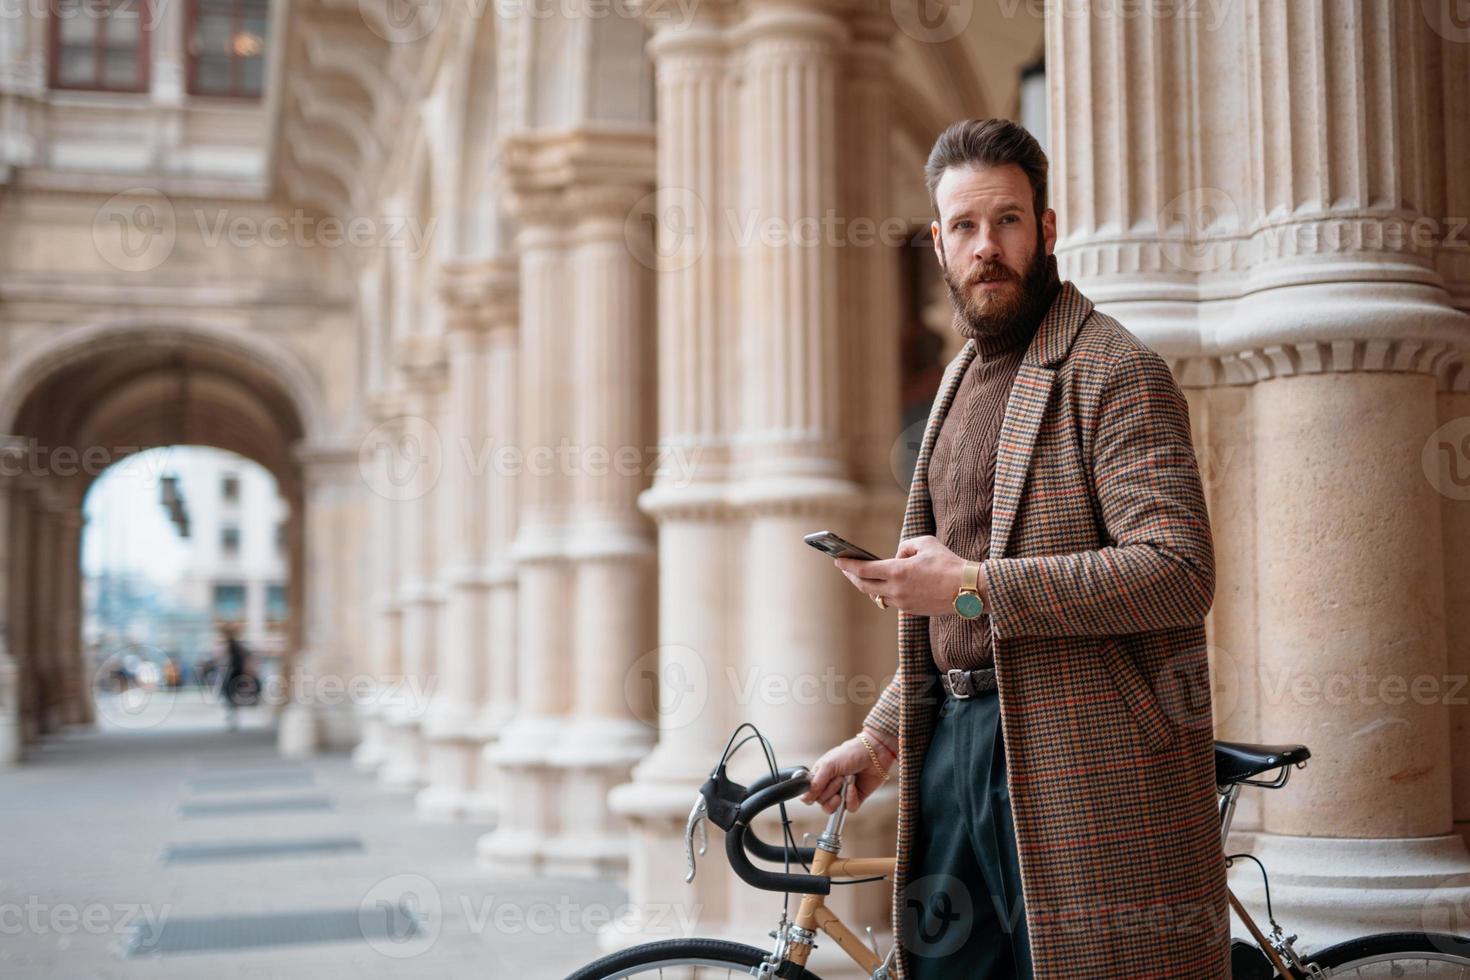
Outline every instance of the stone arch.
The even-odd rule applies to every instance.
[[[17,667],[21,734],[28,741],[69,724],[91,722],[91,680],[81,630],[80,534],[83,499],[105,469],[143,448],[171,445],[203,445],[228,450],[259,463],[272,473],[287,504],[287,570],[291,584],[285,644],[288,661],[301,646],[304,621],[305,571],[303,526],[309,519],[301,450],[330,441],[325,403],[316,377],[290,352],[251,333],[208,324],[141,319],[105,321],[79,327],[22,350],[0,373],[0,431],[6,434],[0,494],[0,558],[9,586],[0,603],[5,649]]]

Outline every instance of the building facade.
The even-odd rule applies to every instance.
[[[193,442],[238,451],[272,470],[287,500],[296,701],[281,722],[286,753],[343,745],[430,819],[495,818],[478,858],[496,872],[622,875],[643,912],[697,902],[703,931],[740,931],[770,910],[713,861],[684,886],[680,836],[692,797],[737,723],[754,721],[788,761],[808,760],[853,731],[894,667],[895,626],[799,541],[826,526],[870,547],[896,546],[909,447],[953,342],[927,242],[922,163],[935,134],[958,117],[1037,113],[1035,60],[1044,53],[1046,125],[1062,274],[1168,359],[1188,397],[1215,530],[1219,582],[1209,623],[1219,738],[1310,744],[1315,759],[1283,792],[1243,799],[1236,835],[1271,868],[1275,905],[1315,938],[1402,927],[1466,932],[1470,787],[1470,506],[1470,167],[1470,32],[1448,1],[948,4],[938,16],[868,0],[718,0],[696,5],[313,1],[242,10],[223,62],[199,66],[184,14],[155,27],[126,92],[86,92],[57,85],[55,25],[39,14],[0,26],[4,145],[1,430],[11,435],[5,488],[6,640],[20,742],[82,720],[75,693],[75,512],[88,475],[61,472],[61,450]],[[865,851],[889,847],[893,800],[877,797],[853,840]],[[860,921],[880,921],[887,903],[880,894],[842,896]],[[326,680],[368,678],[371,697],[329,697]],[[608,932],[609,945],[660,929],[636,916]],[[1259,900],[1258,879],[1240,873],[1235,887]]]

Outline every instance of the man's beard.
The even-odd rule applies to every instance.
[[[943,273],[955,310],[963,319],[974,338],[998,335],[1018,317],[1034,309],[1044,298],[1048,275],[1048,256],[1039,241],[1038,247],[1023,275],[1019,275],[1000,262],[985,262],[973,268],[963,286],[953,278],[946,263]],[[1008,284],[997,291],[989,291],[978,302],[971,290],[972,285],[985,280],[998,280]]]

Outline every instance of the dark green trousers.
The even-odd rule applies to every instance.
[[[924,763],[912,880],[904,895],[904,929],[912,978],[923,980],[1030,980],[1032,974],[1000,724],[998,696],[993,691],[966,699],[944,698]]]

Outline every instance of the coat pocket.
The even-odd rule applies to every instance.
[[[1109,637],[1103,640],[1099,649],[1100,660],[1123,700],[1133,715],[1147,744],[1155,750],[1160,752],[1170,747],[1175,740],[1174,726],[1160,705],[1157,696],[1134,662],[1123,650],[1121,640]]]

